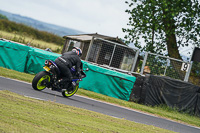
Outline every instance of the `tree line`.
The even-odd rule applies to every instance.
[[[64,43],[64,39],[61,37],[51,33],[45,31],[41,31],[26,25],[22,24],[21,24],[14,22],[8,20],[7,17],[4,16],[0,14],[0,30],[1,30],[14,33],[20,34],[20,35],[32,37],[34,39],[42,40],[43,41],[57,44],[58,45],[63,45]]]

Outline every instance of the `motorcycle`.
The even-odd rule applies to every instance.
[[[56,63],[51,60],[46,60],[43,69],[46,71],[42,71],[37,74],[36,75],[33,79],[32,81],[32,85],[33,89],[40,91],[46,89],[44,88],[48,88],[55,91],[61,91],[63,96],[68,98],[69,97],[73,96],[77,91],[79,87],[79,83],[82,79],[86,77],[86,74],[83,72],[82,67],[82,63],[81,66],[81,78],[80,78],[76,76],[76,72],[73,66],[71,69],[71,72],[73,77],[72,82],[73,83],[68,83],[69,87],[68,85],[67,89],[60,89],[66,84],[62,84],[58,82],[61,78],[62,78],[61,73]],[[72,85],[73,84],[75,85]]]

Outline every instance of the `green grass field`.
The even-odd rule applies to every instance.
[[[61,53],[61,51],[62,47],[53,43],[50,43],[43,41],[31,38],[31,37],[19,35],[19,34],[12,33],[0,30],[0,38],[3,38],[9,40],[15,41],[21,43],[26,44],[30,43],[31,46],[43,49],[50,48],[53,52],[60,53]]]
[[[188,124],[195,126],[200,127],[200,119],[199,117],[188,115],[190,114],[182,113],[178,112],[177,110],[171,109],[168,107],[164,106],[152,107],[139,104],[122,100],[96,93],[82,89],[79,89],[77,93],[79,95],[86,96],[95,99],[111,103],[122,106],[126,107],[139,111],[151,114],[156,116],[165,118],[169,119],[183,123]],[[0,76],[2,76],[20,80],[25,81],[31,83],[31,82],[34,77],[34,75],[23,73],[8,69],[0,67]]]
[[[65,105],[56,103],[51,101],[43,101],[29,98],[7,91],[0,91],[0,106],[1,104],[0,113],[1,113],[0,118],[0,132],[4,133],[23,133],[27,132],[36,133],[69,133],[67,132],[74,133],[97,133],[101,132],[110,133],[133,133],[131,132],[138,133],[153,133],[157,132],[161,133],[170,133],[171,131],[166,130],[152,126],[137,123],[122,119],[112,117],[91,111],[86,110]]]

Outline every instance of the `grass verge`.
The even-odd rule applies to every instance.
[[[179,111],[172,109],[168,108],[170,107],[162,106],[155,107],[147,106],[143,105],[132,102],[130,102],[122,100],[96,93],[82,89],[79,89],[77,93],[77,94],[89,97],[95,99],[111,103],[126,107],[140,111],[148,113],[161,117],[177,121],[182,123],[189,124],[195,126],[200,127],[200,118],[198,117],[189,115],[189,114],[177,112]],[[4,68],[0,67],[0,76],[2,76],[17,79],[32,83],[31,82],[34,76],[29,74],[17,72],[18,71],[11,70]]]
[[[122,119],[115,118],[98,113],[95,112],[69,106],[48,101],[43,101],[29,98],[7,91],[0,91],[0,103],[1,107],[0,112],[1,113],[0,118],[0,132],[42,132],[51,132],[56,133],[54,132],[65,133],[69,132],[78,133],[94,133],[105,132],[120,133],[118,132],[125,133],[133,132],[138,133],[144,132],[142,133],[151,133],[157,132],[168,133],[173,132],[167,130],[147,125],[137,123]]]

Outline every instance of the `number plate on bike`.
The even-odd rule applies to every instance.
[[[47,66],[42,67],[47,71],[50,71],[50,68]]]

